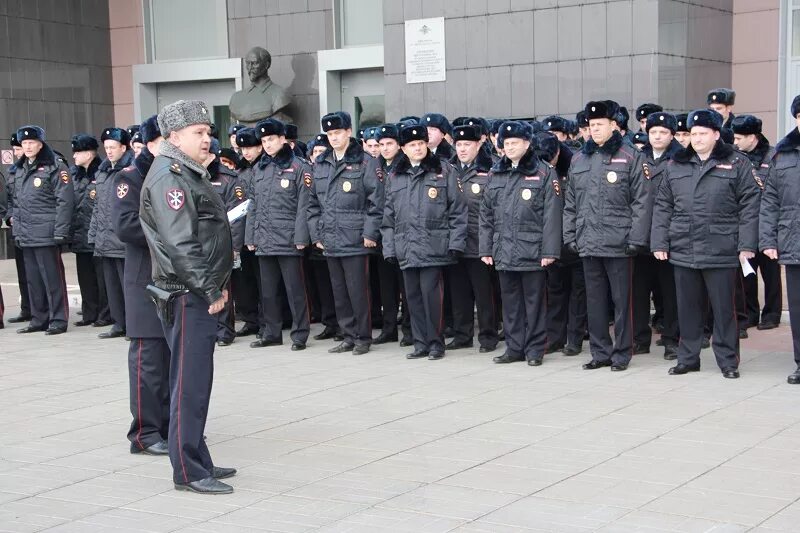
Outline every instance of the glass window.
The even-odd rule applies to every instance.
[[[339,48],[383,44],[383,28],[382,1],[376,0],[338,0],[336,21],[338,38],[337,42]]]
[[[197,59],[228,58],[227,33],[227,14],[224,0],[149,0],[146,5],[145,18],[149,49],[148,57],[151,62],[162,62]]]

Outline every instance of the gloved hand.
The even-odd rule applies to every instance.
[[[579,250],[576,242],[574,240],[573,242],[567,243],[565,246],[566,250],[574,254],[579,254]]]
[[[396,257],[392,256],[388,257],[386,257],[385,260],[388,263],[394,265],[398,265],[398,261]]]
[[[60,236],[54,236],[54,240],[56,245],[59,246],[64,245],[69,243],[69,239],[68,237]]]
[[[448,250],[448,255],[453,259],[457,260],[463,257],[463,252],[458,250],[457,250],[452,249]]]
[[[638,255],[646,250],[646,248],[642,246],[631,244],[627,244],[625,251],[626,256],[634,256]]]

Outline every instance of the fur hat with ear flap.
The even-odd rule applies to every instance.
[[[46,142],[45,133],[44,129],[39,126],[35,125],[27,125],[18,129],[16,133],[17,140],[21,147],[21,142],[27,140],[37,140],[41,142]]]
[[[502,123],[498,131],[497,140],[497,146],[502,147],[505,140],[511,138],[519,138],[524,140],[531,141],[533,136],[533,129],[527,122],[521,121],[507,121]]]
[[[726,88],[719,88],[709,91],[707,97],[707,104],[712,104],[716,103],[726,105],[734,105],[736,94],[734,90]]]
[[[344,129],[352,129],[352,121],[349,113],[342,111],[338,111],[336,112],[327,114],[321,118],[321,125],[324,132],[331,130]]]
[[[452,126],[448,119],[444,115],[437,113],[426,113],[420,120],[420,124],[427,127],[434,127],[439,129],[444,134],[452,134]]]
[[[104,129],[101,135],[101,142],[108,140],[113,140],[118,142],[124,145],[129,145],[131,138],[131,134],[125,129],[114,127],[111,127]]]
[[[419,124],[415,125],[404,126],[400,129],[399,138],[399,144],[402,146],[410,142],[420,140],[427,143],[429,139],[428,136],[427,127]]]
[[[762,120],[752,115],[739,115],[734,118],[731,123],[731,128],[734,134],[745,135],[757,135],[762,133]]]
[[[661,111],[649,114],[647,118],[645,130],[648,131],[653,127],[658,126],[668,129],[674,134],[677,127],[677,121],[675,116],[669,113]]]
[[[793,100],[791,104],[790,110],[792,114],[792,117],[796,118],[799,113],[800,115],[800,95],[797,95]]]
[[[252,147],[261,146],[261,141],[259,136],[254,128],[247,127],[239,130],[236,135],[236,142],[237,146],[242,147]]]
[[[663,107],[657,104],[651,103],[645,103],[636,108],[636,117],[637,121],[647,118],[650,114],[657,112],[663,111]]]
[[[471,141],[480,142],[482,135],[482,128],[478,123],[473,125],[464,125],[455,127],[453,131],[453,136],[454,142],[463,141]]]
[[[711,109],[699,109],[688,113],[687,126],[690,132],[693,127],[704,127],[720,131],[723,125],[723,119],[721,114]]]
[[[601,101],[591,101],[587,103],[584,109],[587,121],[594,119],[604,119],[615,120],[620,108],[618,104],[612,100],[603,100]]]
[[[546,117],[542,122],[544,132],[545,131],[556,131],[564,133],[568,133],[568,126],[567,122],[564,118],[554,115]]]
[[[152,142],[162,136],[158,124],[157,115],[153,115],[141,123],[140,130],[141,136],[144,143]]]
[[[393,139],[399,142],[400,128],[395,124],[390,123],[386,123],[377,128],[377,133],[375,139],[378,141],[385,138]]]
[[[86,134],[77,134],[72,137],[71,142],[72,151],[76,152],[94,150],[98,150],[99,146],[97,139],[90,135]]]

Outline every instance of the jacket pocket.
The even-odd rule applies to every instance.
[[[738,236],[738,225],[730,224],[709,224],[708,234],[709,236],[708,249],[707,253],[712,256],[727,255],[736,255],[738,246],[737,238]]]

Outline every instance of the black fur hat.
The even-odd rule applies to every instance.
[[[99,144],[96,138],[88,134],[77,134],[72,137],[71,142],[72,151],[76,152],[94,150],[98,150]]]
[[[18,129],[16,133],[17,138],[21,147],[21,142],[25,140],[37,140],[41,142],[45,142],[46,138],[44,129],[39,126],[35,125],[27,125]]]
[[[651,114],[657,112],[663,111],[663,107],[657,104],[651,103],[645,103],[636,108],[636,117],[637,121],[639,120],[646,119]]]
[[[233,163],[235,167],[239,167],[241,163],[241,158],[237,152],[231,148],[224,148],[220,147],[216,154],[220,158],[225,158],[229,160]]]
[[[531,120],[526,123],[530,126],[531,130],[531,137],[535,134],[544,131],[544,127],[542,123],[542,122],[535,120]]]
[[[400,117],[399,122],[403,123],[407,121],[413,121],[417,125],[420,121],[420,117],[411,115],[408,116]]]
[[[131,137],[130,145],[133,146],[134,143],[144,144],[144,143],[142,139],[141,131],[136,131]]]
[[[645,132],[640,130],[633,135],[633,143],[636,144],[648,144],[649,140],[649,135]]]
[[[724,127],[719,130],[720,132],[720,138],[724,143],[728,144],[733,145],[735,140],[733,130],[727,127]]]
[[[379,131],[379,127],[370,127],[370,128],[365,129],[364,140],[373,140],[378,141],[378,137],[377,136]]]
[[[568,127],[567,122],[563,117],[552,115],[545,118],[542,122],[544,131],[556,131],[564,133],[568,133]]]
[[[676,127],[675,132],[689,132],[689,129],[687,125],[688,113],[675,114],[676,122]]]
[[[378,142],[382,139],[387,138],[393,139],[399,142],[400,128],[395,124],[390,123],[386,123],[377,128],[377,133],[375,138]]]
[[[579,111],[576,115],[576,120],[575,120],[578,127],[579,128],[589,127],[588,120],[587,115],[585,111]]]
[[[331,147],[327,135],[324,133],[318,133],[314,138],[309,144],[310,145],[313,143],[314,146],[309,146],[309,150],[313,150],[313,147],[320,146],[324,146],[326,149]]]
[[[505,120],[503,119],[494,119],[490,121],[489,126],[490,124],[489,132],[494,135],[497,135],[500,127]]]
[[[281,121],[273,118],[269,118],[258,122],[255,127],[256,133],[259,138],[272,135],[285,136],[286,134],[286,125]]]
[[[244,124],[237,123],[232,125],[228,128],[228,134],[229,136],[237,134],[239,130],[240,130],[246,127]]]
[[[420,120],[420,124],[425,126],[438,128],[443,133],[452,135],[452,126],[448,119],[444,115],[437,113],[426,113]]]
[[[657,126],[663,127],[670,130],[674,136],[677,126],[677,121],[675,115],[661,111],[650,113],[646,118],[646,125],[645,130],[649,132],[650,128]]]
[[[415,125],[402,126],[399,133],[399,144],[403,146],[408,143],[413,141],[420,140],[428,142],[428,134],[426,126],[419,124]]]
[[[299,138],[297,125],[293,124],[285,124],[285,136],[287,140],[296,140]]]
[[[255,129],[250,127],[246,127],[239,130],[236,135],[236,142],[237,146],[242,147],[253,147],[261,145],[260,136],[258,136]]]
[[[687,126],[689,131],[696,126],[709,128],[718,131],[722,129],[723,123],[723,119],[721,114],[711,109],[699,109],[688,113]]]
[[[616,121],[618,126],[622,129],[627,131],[628,129],[629,113],[626,107],[620,106],[618,111],[615,116],[614,120]]]
[[[125,129],[114,127],[110,127],[104,129],[101,135],[100,141],[103,142],[107,140],[113,140],[118,142],[124,145],[129,145],[131,138],[131,134]]]
[[[144,143],[152,142],[162,136],[161,132],[158,125],[157,115],[154,115],[143,121],[140,127],[141,138]]]
[[[533,129],[529,123],[522,121],[507,121],[502,123],[499,129],[497,139],[497,146],[502,147],[505,140],[509,138],[518,138],[530,141],[534,134]]]
[[[798,113],[800,113],[800,95],[796,96],[795,96],[791,104],[791,108],[790,108],[792,115],[792,117],[797,117]]]
[[[756,135],[762,133],[762,120],[752,115],[738,115],[731,121],[731,128],[734,134],[745,135]]]
[[[606,119],[615,120],[620,108],[618,104],[612,100],[603,100],[601,101],[591,101],[587,103],[584,110],[587,121],[594,119]]]
[[[352,121],[349,113],[342,111],[338,111],[336,112],[327,114],[321,118],[321,125],[324,132],[331,130],[342,129],[352,129]]]
[[[133,136],[136,132],[140,131],[140,125],[138,124],[129,125],[126,129],[130,137],[134,137]]]
[[[549,163],[556,157],[560,149],[560,144],[555,135],[549,132],[541,132],[536,134],[537,148],[537,152],[541,160],[542,159]]]
[[[453,131],[453,136],[454,142],[463,141],[471,141],[480,142],[482,135],[482,128],[478,123],[473,125],[464,125],[455,127]]]
[[[488,135],[490,130],[490,123],[486,119],[479,117],[458,117],[451,123],[454,129],[459,126],[463,126],[467,125],[471,126],[475,125],[480,127],[483,135]]]
[[[710,91],[707,96],[707,104],[717,103],[727,105],[734,105],[736,94],[734,90],[726,88],[718,88]]]
[[[10,134],[10,145],[13,147],[21,147],[21,145],[17,138],[17,134],[18,133],[14,132]]]

